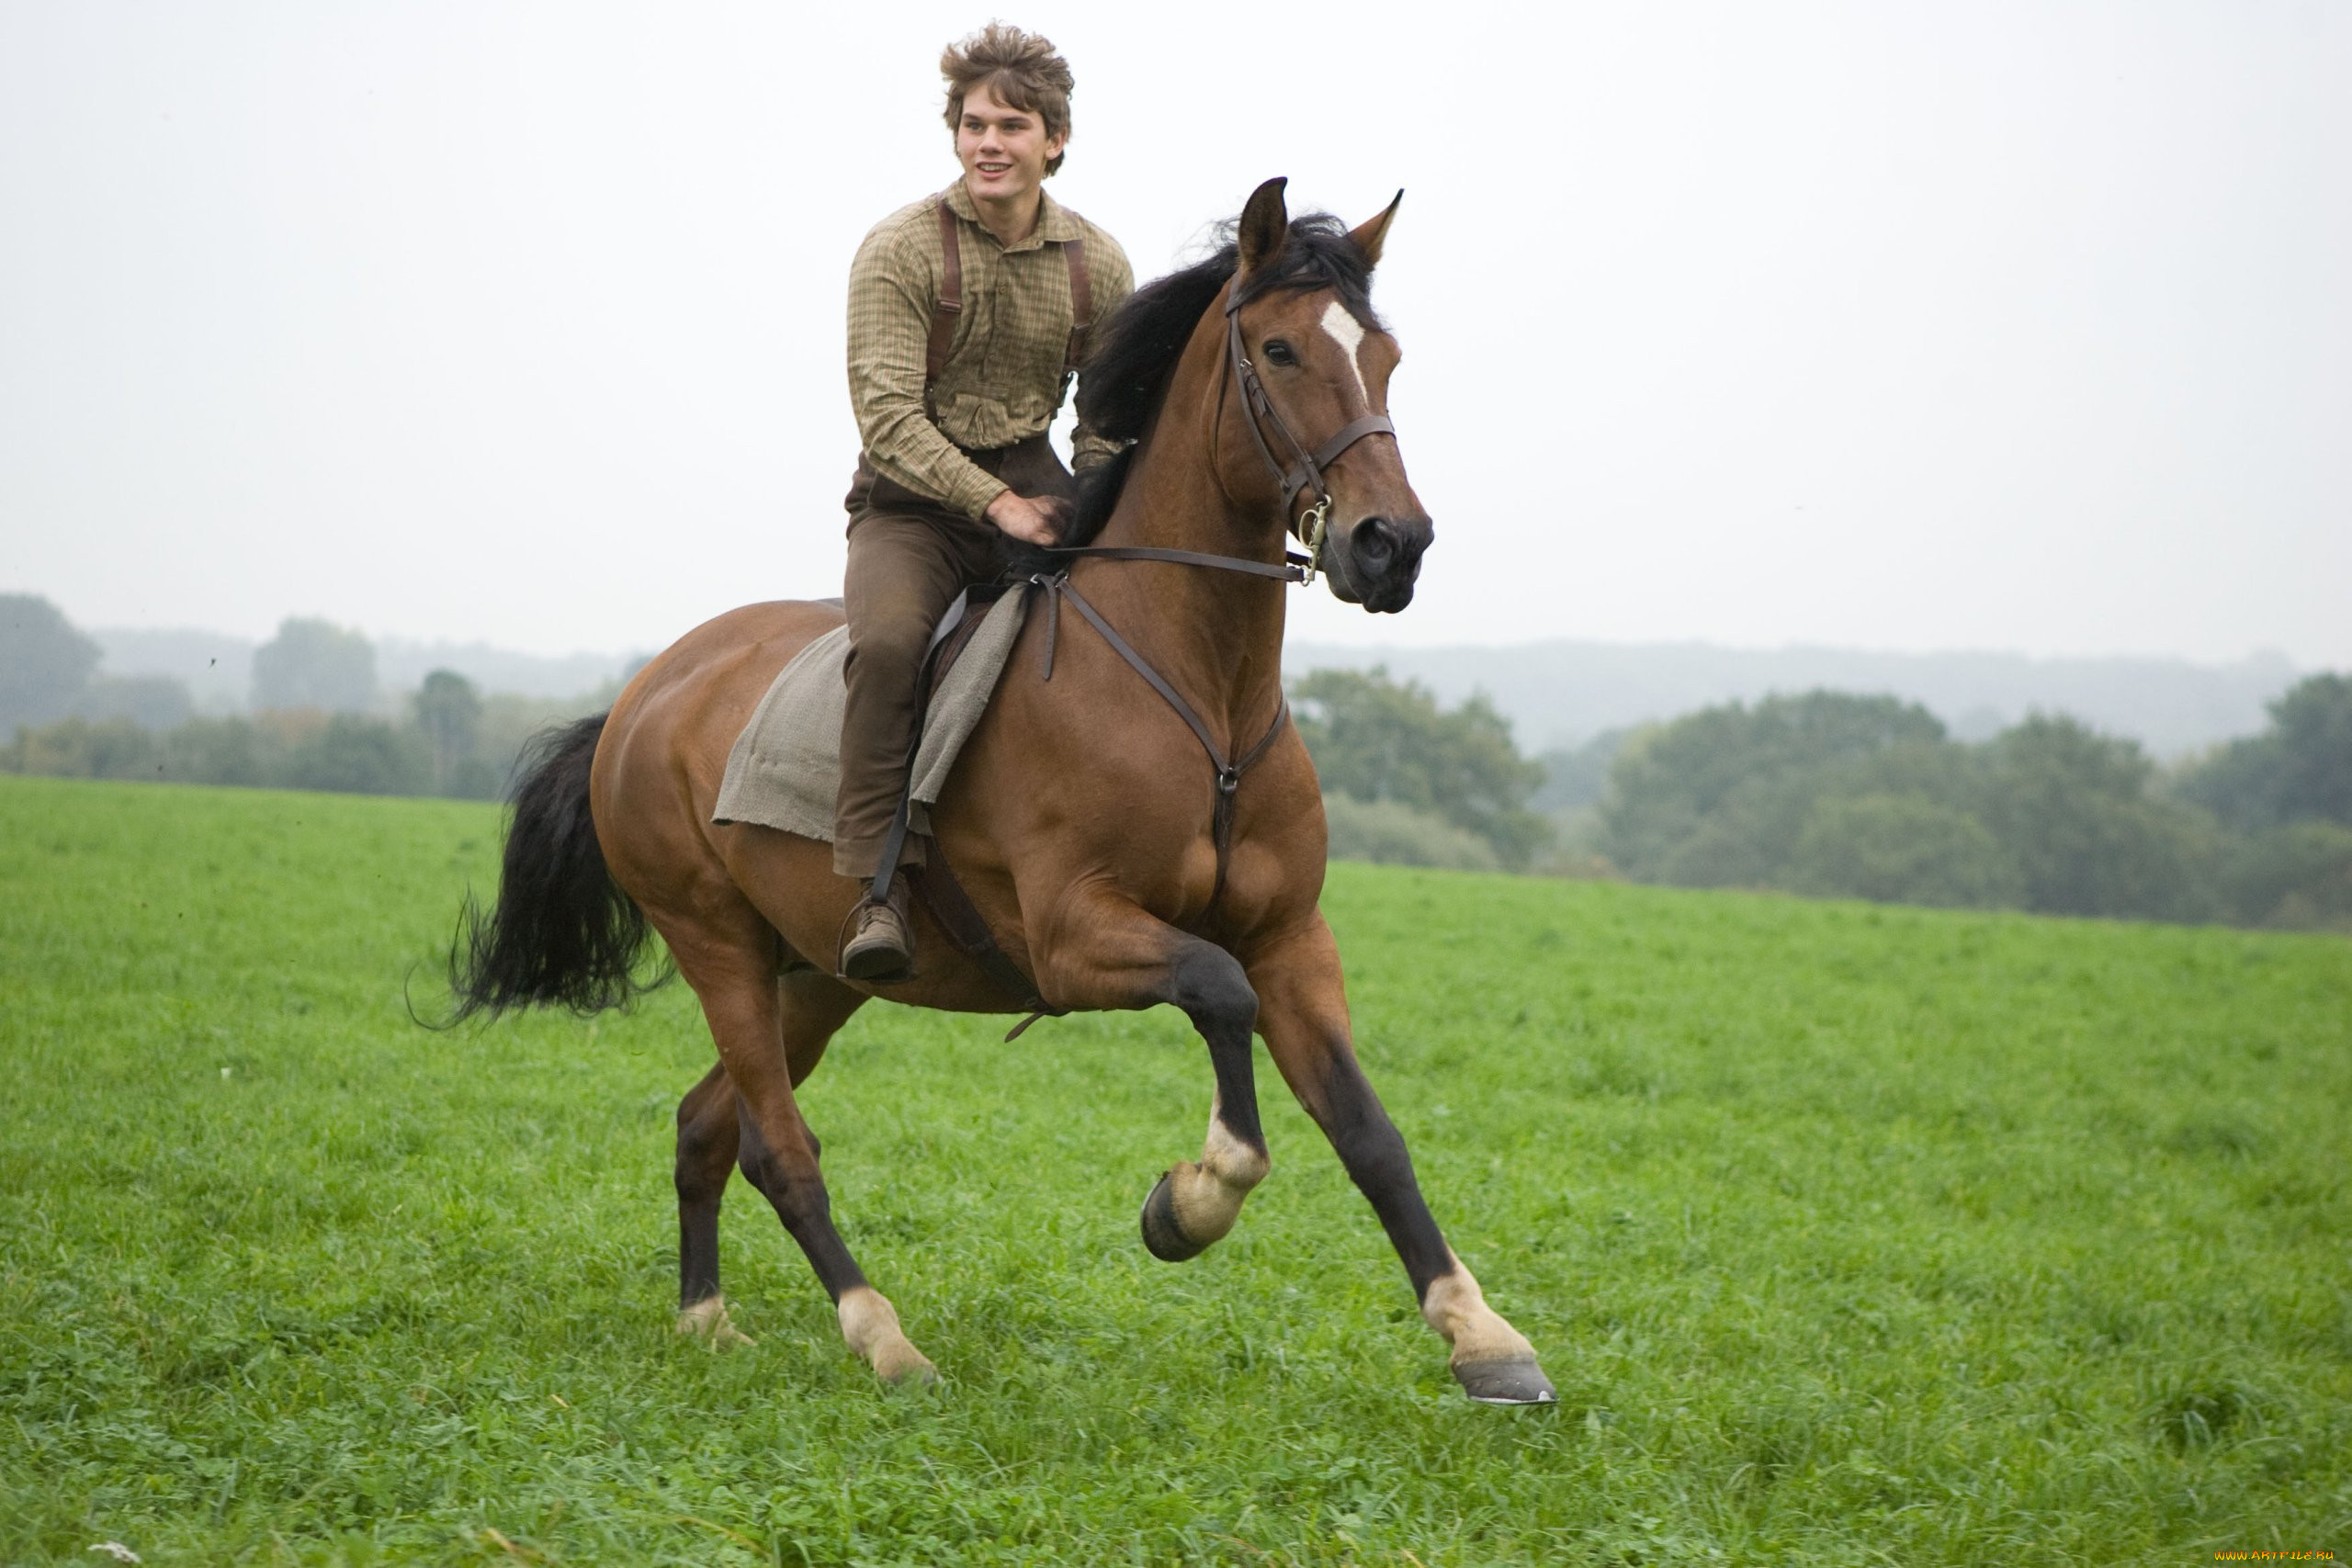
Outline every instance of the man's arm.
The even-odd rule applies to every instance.
[[[1133,290],[1133,269],[1122,248],[1097,230],[1098,243],[1089,244],[1090,285],[1093,306],[1089,336],[1090,345],[1100,344],[1106,321]],[[1100,436],[1082,419],[1074,429],[1072,439],[1072,468],[1081,472],[1110,459],[1125,444]]]
[[[852,267],[848,314],[848,372],[853,407],[865,453],[878,472],[906,488],[974,518],[986,519],[991,502],[1007,491],[1003,483],[971,461],[934,425],[924,406],[927,340],[935,298],[930,265],[902,228],[867,235]]]

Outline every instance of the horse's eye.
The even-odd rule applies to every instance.
[[[1265,343],[1264,353],[1269,362],[1276,366],[1295,367],[1297,363],[1295,354],[1285,340],[1271,339]]]

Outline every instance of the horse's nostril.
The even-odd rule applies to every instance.
[[[1399,542],[1396,529],[1385,518],[1371,517],[1359,524],[1353,534],[1353,548],[1358,560],[1369,570],[1376,572],[1385,570],[1396,557]]]

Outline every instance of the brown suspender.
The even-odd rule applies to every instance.
[[[956,321],[962,310],[962,269],[957,217],[944,194],[935,203],[944,254],[941,288],[933,310],[926,344],[925,400],[930,405],[932,390],[945,370]],[[1056,243],[1062,251],[1069,272],[1072,315],[1063,369],[1065,391],[1082,363],[1087,347],[1091,312],[1091,290],[1082,236]]]
[[[944,196],[935,203],[944,250],[944,265],[940,289],[932,316],[926,349],[925,400],[929,403],[932,389],[945,370],[956,321],[962,309],[962,271],[956,217]]]
[[[1091,315],[1090,285],[1082,235],[1059,243],[1068,266],[1073,315],[1071,328],[1067,344],[1064,369],[1065,383],[1078,373],[1085,357]]]

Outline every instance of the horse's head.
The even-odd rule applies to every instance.
[[[1285,509],[1285,524],[1315,550],[1335,596],[1374,612],[1396,612],[1408,604],[1434,527],[1406,477],[1395,433],[1386,422],[1387,386],[1401,352],[1372,310],[1367,286],[1398,202],[1352,231],[1306,219],[1293,229],[1279,177],[1257,188],[1237,225],[1238,265],[1228,299],[1236,373],[1243,392],[1227,407],[1218,444],[1227,483],[1236,495],[1262,492]]]

